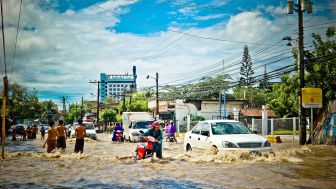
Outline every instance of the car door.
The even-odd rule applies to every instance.
[[[201,129],[203,125],[203,123],[197,123],[199,124],[195,125],[191,132],[190,137],[189,135],[190,144],[192,148],[199,148],[200,132]]]
[[[206,149],[207,149],[212,145],[210,141],[211,141],[210,138],[210,125],[207,123],[203,123],[201,130],[200,135],[198,139],[198,144],[199,148]]]

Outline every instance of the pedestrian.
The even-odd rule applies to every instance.
[[[26,129],[23,128],[22,135],[22,140],[25,141],[27,140],[27,133]]]
[[[45,134],[45,130],[43,126],[42,126],[40,130],[41,134],[41,140],[44,140]]]
[[[29,126],[26,130],[28,139],[32,139],[32,130]]]
[[[59,126],[56,128],[58,136],[57,141],[57,149],[62,148],[62,150],[65,150],[66,146],[66,138],[67,134],[66,129],[64,126],[64,124],[63,120],[60,120],[59,122]]]
[[[75,130],[76,141],[75,146],[74,152],[77,153],[83,153],[84,145],[84,140],[86,133],[86,129],[84,125],[83,126],[83,122],[80,118],[78,121],[78,125]]]
[[[35,124],[32,128],[32,139],[36,139],[36,137],[38,130],[36,125]]]
[[[43,146],[44,149],[46,144],[48,145],[47,149],[47,153],[51,153],[56,147],[57,141],[57,131],[55,127],[54,129],[54,121],[49,121],[49,123],[48,123],[50,128],[48,130],[48,136]]]
[[[165,129],[164,127],[166,139],[165,141],[167,141],[165,142],[169,141],[169,138],[170,134],[169,136],[171,128],[171,124],[168,124],[168,122],[165,123]]]
[[[16,141],[16,132],[15,127],[12,131],[12,141]]]
[[[156,140],[157,141],[153,143],[153,152],[155,152],[157,158],[162,158],[162,143],[163,137],[162,132],[160,128],[160,123],[157,121],[156,121],[152,124],[152,128],[151,128],[143,134],[145,135],[143,136],[151,136],[155,138]]]
[[[177,142],[175,135],[176,130],[176,126],[172,120],[170,122],[170,128],[169,135],[173,137],[174,141]]]

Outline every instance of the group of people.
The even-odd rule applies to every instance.
[[[60,149],[65,150],[66,147],[67,131],[62,120],[61,121],[60,119],[59,124],[55,129],[54,125],[55,125],[54,121],[50,121],[48,124],[50,128],[48,130],[48,136],[43,146],[44,149],[47,144],[47,152],[50,153],[56,148]],[[78,120],[78,125],[75,129],[75,132],[76,140],[74,152],[77,153],[83,153],[84,145],[84,140],[86,133],[86,129],[84,125],[83,126],[83,122],[80,118],[80,120]]]
[[[29,140],[31,139],[32,140],[36,139],[36,136],[38,132],[37,126],[35,125],[31,127],[27,127],[27,129],[25,129],[23,128],[21,135],[22,133],[22,140],[24,140],[24,141],[28,139]],[[17,134],[15,129],[13,129],[12,132],[12,141],[16,141],[16,134]]]

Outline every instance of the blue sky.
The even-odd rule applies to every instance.
[[[131,73],[133,64],[138,68],[138,87],[151,86],[155,83],[145,79],[147,74],[152,75],[159,71],[160,77],[159,83],[163,85],[167,83],[176,85],[198,80],[203,76],[213,76],[217,74],[231,74],[232,78],[238,77],[239,67],[244,45],[248,43],[256,74],[263,73],[263,64],[289,57],[292,51],[281,39],[288,35],[295,38],[296,22],[296,14],[286,15],[286,0],[184,0],[98,0],[27,0],[23,1],[16,55],[15,60],[13,58],[19,7],[19,0],[4,1],[7,61],[10,72],[10,82],[19,82],[29,87],[38,89],[40,99],[52,99],[60,103],[60,96],[66,96],[69,102],[79,102],[82,96],[86,99],[95,100],[91,93],[96,93],[96,86],[88,82],[92,80],[99,80],[99,73],[118,74]],[[314,14],[304,14],[305,26],[310,26],[305,33],[305,42],[307,47],[311,46],[310,34],[313,32],[323,34],[327,26],[331,25],[335,26],[336,6],[335,0],[314,1]],[[267,70],[271,71],[285,65],[294,64],[291,58],[267,65]],[[325,24],[320,27],[315,26],[319,24]],[[2,66],[0,73],[4,73]],[[222,64],[224,59],[224,68]]]

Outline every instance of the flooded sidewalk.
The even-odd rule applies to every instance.
[[[1,168],[0,180],[2,188],[157,188],[158,185],[162,188],[299,188],[303,187],[322,188],[335,188],[336,173],[335,168],[336,146],[299,146],[295,141],[287,140],[279,144],[273,144],[274,153],[264,153],[260,155],[251,154],[247,152],[220,152],[214,155],[209,151],[200,151],[184,152],[182,140],[177,143],[164,143],[163,159],[151,158],[143,160],[134,160],[132,156],[137,144],[133,143],[119,143],[111,142],[111,135],[99,134],[97,140],[86,139],[84,149],[84,154],[73,154],[74,139],[67,139],[67,147],[65,151],[58,151],[48,154],[42,147],[43,141],[39,140],[29,141],[8,141],[6,148],[6,159],[0,162]]]

